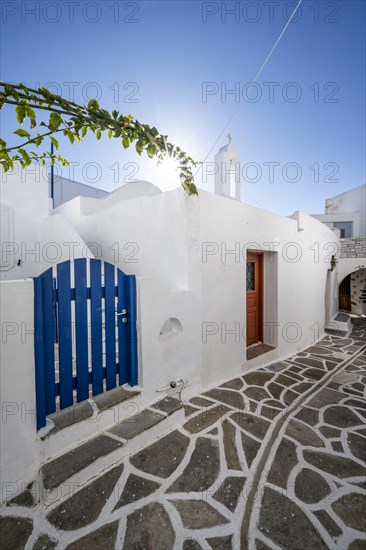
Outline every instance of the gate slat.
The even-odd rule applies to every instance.
[[[108,263],[104,263],[105,291],[105,333],[106,355],[106,389],[109,390],[116,387],[116,376],[117,370],[116,361],[115,324],[116,320],[115,301],[115,269],[113,265]]]
[[[55,350],[54,346],[55,328],[55,307],[56,303],[54,301],[54,281],[52,271],[52,267],[41,275],[43,295],[43,316],[44,328],[43,335],[44,357],[45,381],[45,389],[46,415],[55,412],[56,408],[55,397]]]
[[[59,362],[60,394],[60,409],[73,405],[73,385],[72,362],[72,341],[70,283],[70,262],[67,261],[57,265],[58,298],[59,322]]]
[[[45,390],[44,354],[43,341],[43,329],[44,325],[43,321],[42,284],[42,279],[39,277],[34,278],[34,297],[35,301],[34,314],[34,330],[35,328],[34,339],[35,365],[36,391],[37,428],[37,431],[46,425],[46,413]]]
[[[76,383],[77,393],[77,401],[80,402],[89,398],[88,363],[88,338],[87,315],[87,286],[86,259],[76,259],[74,263],[75,275],[75,318],[76,328],[75,332],[76,340],[76,361],[77,379]]]
[[[128,323],[122,323],[122,316],[117,317],[118,328],[119,372],[119,385],[125,384],[128,380]],[[127,298],[128,294],[127,281],[127,276],[122,271],[118,270],[118,302],[117,311],[120,312],[124,309],[128,309],[128,302]]]
[[[92,387],[92,391],[93,395],[97,395],[103,392],[103,367],[102,344],[102,317],[101,284],[101,261],[96,259],[90,259],[90,276],[91,298],[91,329],[92,351],[92,378],[93,382]]]
[[[127,276],[128,282],[128,296],[129,302],[128,313],[129,311],[128,320],[128,336],[129,356],[128,367],[129,365],[128,374],[128,383],[132,386],[136,385],[138,381],[138,367],[137,344],[137,333],[136,326],[137,328],[136,295],[136,279],[134,275]]]

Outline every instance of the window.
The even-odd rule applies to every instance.
[[[254,262],[248,262],[246,268],[246,290],[249,291],[254,291],[255,289],[255,266]]]
[[[333,228],[336,228],[340,230],[340,238],[351,238],[352,236],[352,222],[334,222],[333,224]]]

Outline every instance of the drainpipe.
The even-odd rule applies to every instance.
[[[52,208],[54,208],[54,166],[55,165],[51,164],[51,172],[50,177],[51,175],[51,181],[50,192],[52,203]],[[54,152],[54,146],[52,142],[51,143],[51,153],[53,156]]]

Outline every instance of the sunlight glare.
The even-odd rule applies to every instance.
[[[179,187],[180,183],[179,179],[178,164],[175,160],[171,159],[165,159],[161,163],[157,165],[156,172],[156,183],[160,189],[164,191],[173,189]]]

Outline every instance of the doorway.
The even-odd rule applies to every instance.
[[[342,310],[349,312],[351,311],[351,276],[349,273],[343,280],[340,284],[339,287],[339,309]]]
[[[263,254],[254,252],[247,252],[246,273],[246,327],[247,347],[263,340]]]

